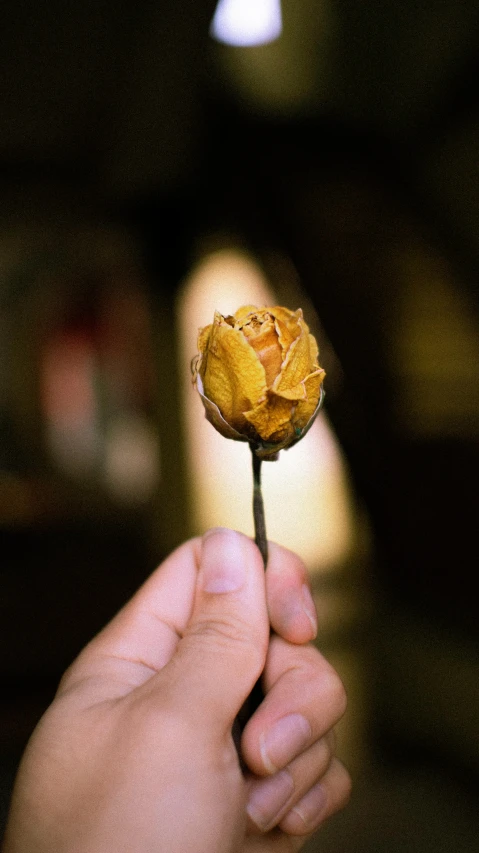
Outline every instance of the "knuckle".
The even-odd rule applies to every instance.
[[[325,736],[327,740],[329,746],[331,758],[335,755],[337,746],[337,736],[335,728],[331,728]]]
[[[243,656],[247,657],[252,666],[258,660],[258,665],[263,662],[260,650],[260,643],[256,642],[250,625],[240,618],[223,618],[219,616],[212,619],[205,619],[195,624],[188,633],[189,638],[196,644],[201,643],[214,653],[224,654],[226,649],[230,649]]]
[[[335,670],[331,668],[323,677],[322,684],[322,688],[324,692],[328,697],[328,701],[337,722],[344,714],[347,707],[347,693],[341,678]]]
[[[242,643],[248,641],[248,633],[246,625],[238,618],[224,617],[218,615],[213,618],[204,618],[192,625],[188,634],[198,640],[204,639],[209,642],[227,643],[232,642],[238,642]]]
[[[319,740],[318,745],[319,747],[316,753],[317,773],[318,777],[322,777],[327,771],[334,759],[334,754],[335,752],[334,747],[328,732],[328,734]]]
[[[337,769],[336,795],[335,802],[336,810],[344,808],[348,803],[351,797],[352,789],[352,780],[348,771],[340,761],[336,759]]]

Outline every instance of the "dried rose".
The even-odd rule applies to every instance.
[[[224,316],[216,311],[213,323],[200,330],[198,341],[199,352],[194,362],[194,381],[200,394],[208,419],[223,436],[237,440],[248,441],[262,458],[273,458],[279,450],[290,447],[303,436],[313,421],[323,398],[322,383],[326,372],[318,365],[318,347],[315,339],[304,320],[301,308],[294,312],[283,307],[259,308],[245,305],[232,316]]]

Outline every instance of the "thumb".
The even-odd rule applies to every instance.
[[[196,727],[203,722],[207,726],[223,724],[230,726],[263,669],[268,645],[269,625],[266,603],[264,568],[259,550],[249,538],[233,530],[218,528],[209,531],[202,539],[195,597],[192,614],[184,634],[170,663],[176,670],[175,684],[181,688],[182,713],[194,715]]]

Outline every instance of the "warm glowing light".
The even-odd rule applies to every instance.
[[[97,466],[101,451],[100,423],[98,405],[94,391],[98,368],[93,342],[88,336],[79,332],[60,331],[45,344],[41,366],[41,395],[47,445],[56,463],[71,475],[85,477],[90,476]]]
[[[153,494],[160,477],[159,441],[156,431],[143,413],[130,413],[117,416],[108,426],[105,444],[104,475],[105,484],[113,498],[123,504],[131,506],[140,505],[147,502]]]
[[[245,47],[265,44],[273,41],[280,36],[282,29],[282,20],[280,0],[219,0],[211,25],[210,33],[216,40],[229,45]]]
[[[225,314],[233,313],[240,305],[249,303],[262,306],[276,302],[259,268],[249,256],[239,251],[221,250],[210,255],[193,270],[178,305],[185,406],[187,421],[187,447],[189,459],[193,526],[198,533],[212,526],[228,526],[253,535],[251,503],[252,475],[248,445],[222,438],[206,420],[201,402],[192,385],[189,364],[196,351],[198,328],[212,321],[215,308]],[[278,461],[263,464],[263,481],[268,537],[299,553],[312,572],[335,568],[349,553],[353,536],[353,517],[345,467],[338,445],[325,414],[321,413],[306,437],[294,447],[281,453]]]

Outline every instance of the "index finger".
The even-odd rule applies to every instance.
[[[267,602],[270,620],[274,632],[289,642],[296,644],[303,644],[312,640],[316,637],[317,629],[317,621],[316,610],[311,593],[309,577],[305,566],[298,555],[273,542],[269,542],[269,556],[266,577]]]
[[[258,709],[246,725],[242,738],[242,752],[246,762],[254,774],[261,776],[272,774],[283,768],[301,753],[308,749],[331,730],[343,715],[346,709],[346,694],[340,677],[329,663],[313,645],[295,646],[274,635],[271,639],[263,679],[266,695]]]

